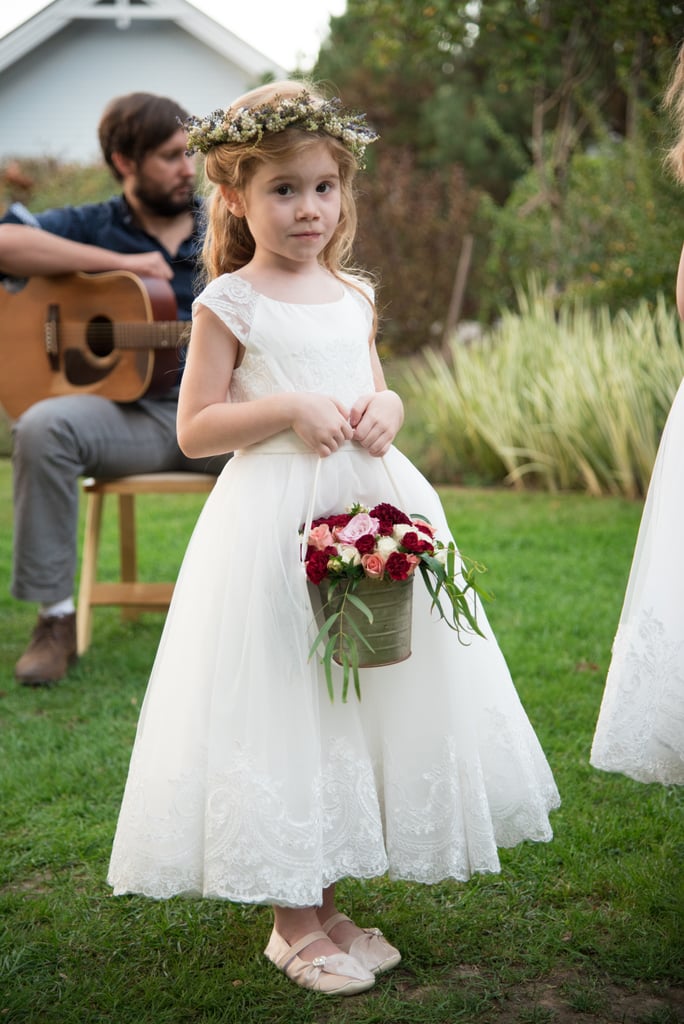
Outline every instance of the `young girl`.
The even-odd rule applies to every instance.
[[[661,438],[644,508],[590,757],[591,765],[602,770],[623,773],[637,781],[684,785],[684,534],[682,528],[682,509],[684,505],[684,382],[680,383]],[[682,46],[665,98],[665,105],[674,112],[679,138],[668,154],[668,163],[677,180],[684,185],[684,50]],[[684,248],[681,254],[676,285],[676,298],[679,315],[684,320]]]
[[[481,612],[483,633],[464,644],[430,612],[429,594],[415,586],[412,657],[393,667],[362,670],[362,700],[330,701],[319,661],[309,657],[313,617],[298,539],[315,486],[315,516],[385,501],[426,516],[448,542],[449,529],[436,492],[392,444],[403,418],[401,399],[386,387],[375,347],[373,292],[362,276],[344,271],[356,224],[351,182],[365,145],[375,138],[362,119],[293,82],[279,82],[250,92],[225,111],[191,124],[189,143],[206,153],[206,174],[214,184],[204,256],[210,282],[197,300],[178,417],[179,444],[192,457],[235,450],[203,511],[184,559],[143,707],[108,875],[116,893],[134,892],[162,898],[182,893],[274,906],[275,922],[265,955],[300,986],[347,995],[371,987],[377,974],[398,964],[401,955],[376,928],[360,928],[335,903],[335,882],[346,876],[366,878],[382,875],[428,883],[500,870],[496,847],[552,838],[547,814],[559,799],[549,767],[517,696],[501,652]]]

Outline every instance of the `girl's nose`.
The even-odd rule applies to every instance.
[[[317,218],[319,215],[318,209],[314,197],[307,195],[303,195],[300,199],[297,210],[297,219],[310,220]]]

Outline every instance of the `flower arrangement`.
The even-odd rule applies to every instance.
[[[187,131],[188,151],[206,153],[215,146],[230,143],[258,143],[266,133],[278,133],[289,127],[296,127],[310,132],[322,131],[338,139],[362,162],[366,146],[379,137],[365,122],[365,114],[346,111],[337,97],[324,101],[315,100],[307,91],[293,98],[274,97],[273,101],[256,107],[223,110],[219,109],[204,117],[189,116],[181,125]]]
[[[320,588],[322,604],[320,628],[310,650],[310,658],[324,644],[322,657],[329,696],[333,699],[332,660],[339,661],[343,670],[342,700],[347,700],[350,673],[357,696],[360,700],[359,670],[364,647],[374,650],[363,629],[363,620],[373,623],[373,610],[355,591],[361,587],[366,596],[373,593],[370,583],[398,585],[410,582],[418,570],[431,597],[431,607],[454,631],[482,635],[476,619],[477,603],[467,596],[469,591],[481,598],[491,598],[481,586],[477,576],[485,571],[484,567],[459,555],[453,542],[445,544],[436,538],[436,531],[426,518],[417,514],[410,516],[386,502],[369,509],[355,502],[347,511],[313,520],[307,538],[300,532],[306,576],[309,582]]]

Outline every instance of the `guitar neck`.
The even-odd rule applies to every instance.
[[[118,349],[132,350],[167,349],[176,347],[188,340],[191,326],[190,321],[155,321],[153,322],[121,322],[111,325],[114,347]]]

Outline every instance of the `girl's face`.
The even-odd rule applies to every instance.
[[[271,160],[259,165],[243,192],[226,188],[221,190],[229,207],[236,216],[245,216],[256,245],[255,257],[259,259],[266,257],[278,264],[304,264],[317,261],[318,257],[330,240],[340,219],[341,192],[338,166],[324,141],[313,143],[294,157],[278,160]]]

